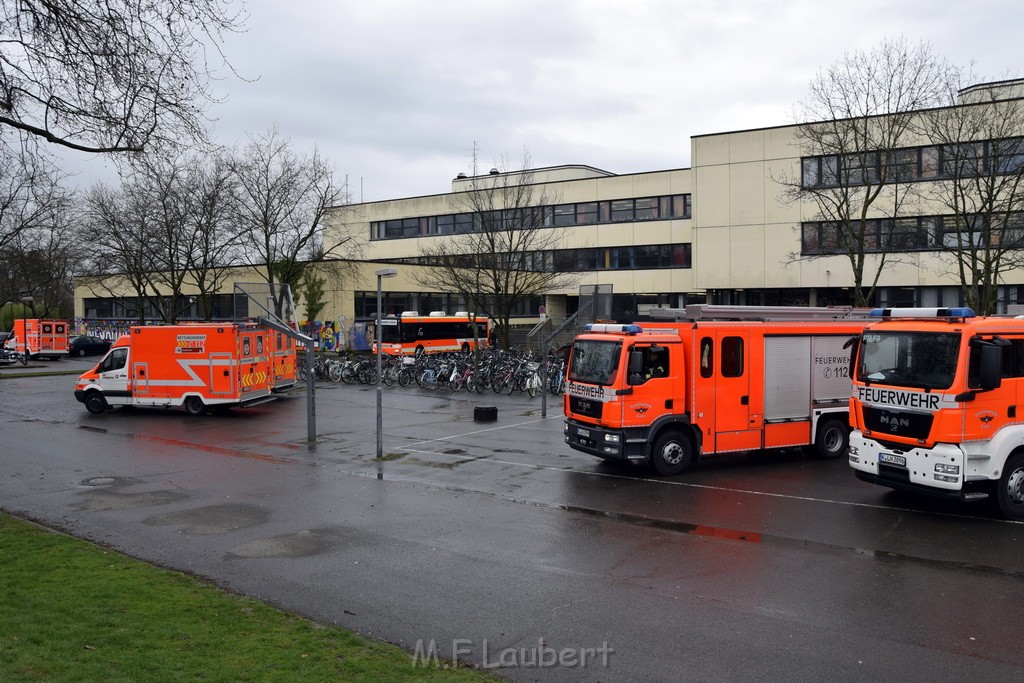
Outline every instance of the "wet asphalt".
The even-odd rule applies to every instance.
[[[159,565],[185,571],[295,612],[446,659],[454,657],[512,680],[575,681],[786,680],[1021,680],[1024,675],[1024,524],[1002,521],[988,504],[956,504],[901,495],[857,481],[845,461],[810,460],[801,451],[724,455],[676,478],[661,478],[645,467],[606,465],[563,444],[560,400],[552,398],[543,418],[538,397],[453,394],[398,387],[384,388],[384,479],[377,479],[374,387],[338,384],[317,386],[317,443],[308,445],[304,394],[222,416],[191,417],[174,410],[119,409],[93,417],[72,396],[74,374],[28,377],[26,371],[84,371],[91,359],[68,359],[0,372],[0,508]],[[496,405],[497,422],[474,422],[473,407]]]

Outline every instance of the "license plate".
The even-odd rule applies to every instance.
[[[577,435],[581,437],[590,437],[590,431],[587,429],[581,428],[577,428]]]
[[[903,456],[883,452],[878,455],[879,462],[906,467],[906,458]]]

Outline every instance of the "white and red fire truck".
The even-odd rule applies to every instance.
[[[851,411],[852,428],[849,461],[859,479],[892,488],[954,497],[966,501],[984,500],[994,495],[1004,516],[1024,521],[1024,320],[1004,317],[977,317],[970,308],[894,308],[871,311],[875,321],[858,337]]]

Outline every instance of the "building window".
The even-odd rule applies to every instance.
[[[372,240],[390,239],[467,233],[481,228],[496,229],[500,226],[516,229],[535,227],[566,227],[607,223],[692,218],[692,201],[690,193],[664,196],[524,208],[516,210],[478,213],[474,212],[370,222],[370,235]]]
[[[987,173],[1002,174],[1014,174],[1024,169],[1024,137],[1011,137],[944,145],[900,148],[883,152],[866,151],[847,154],[840,157],[833,155],[810,156],[801,158],[801,186],[806,189],[835,187],[841,184],[851,186],[898,182],[922,181],[944,178],[975,178]],[[883,178],[880,172],[883,162],[886,170]]]

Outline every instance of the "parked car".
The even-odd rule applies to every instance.
[[[21,356],[14,351],[13,333],[9,332],[0,331],[0,366],[4,366],[13,365],[21,359]]]
[[[78,356],[105,354],[109,349],[112,344],[112,341],[89,335],[83,335],[72,338],[69,344],[69,355]]]

